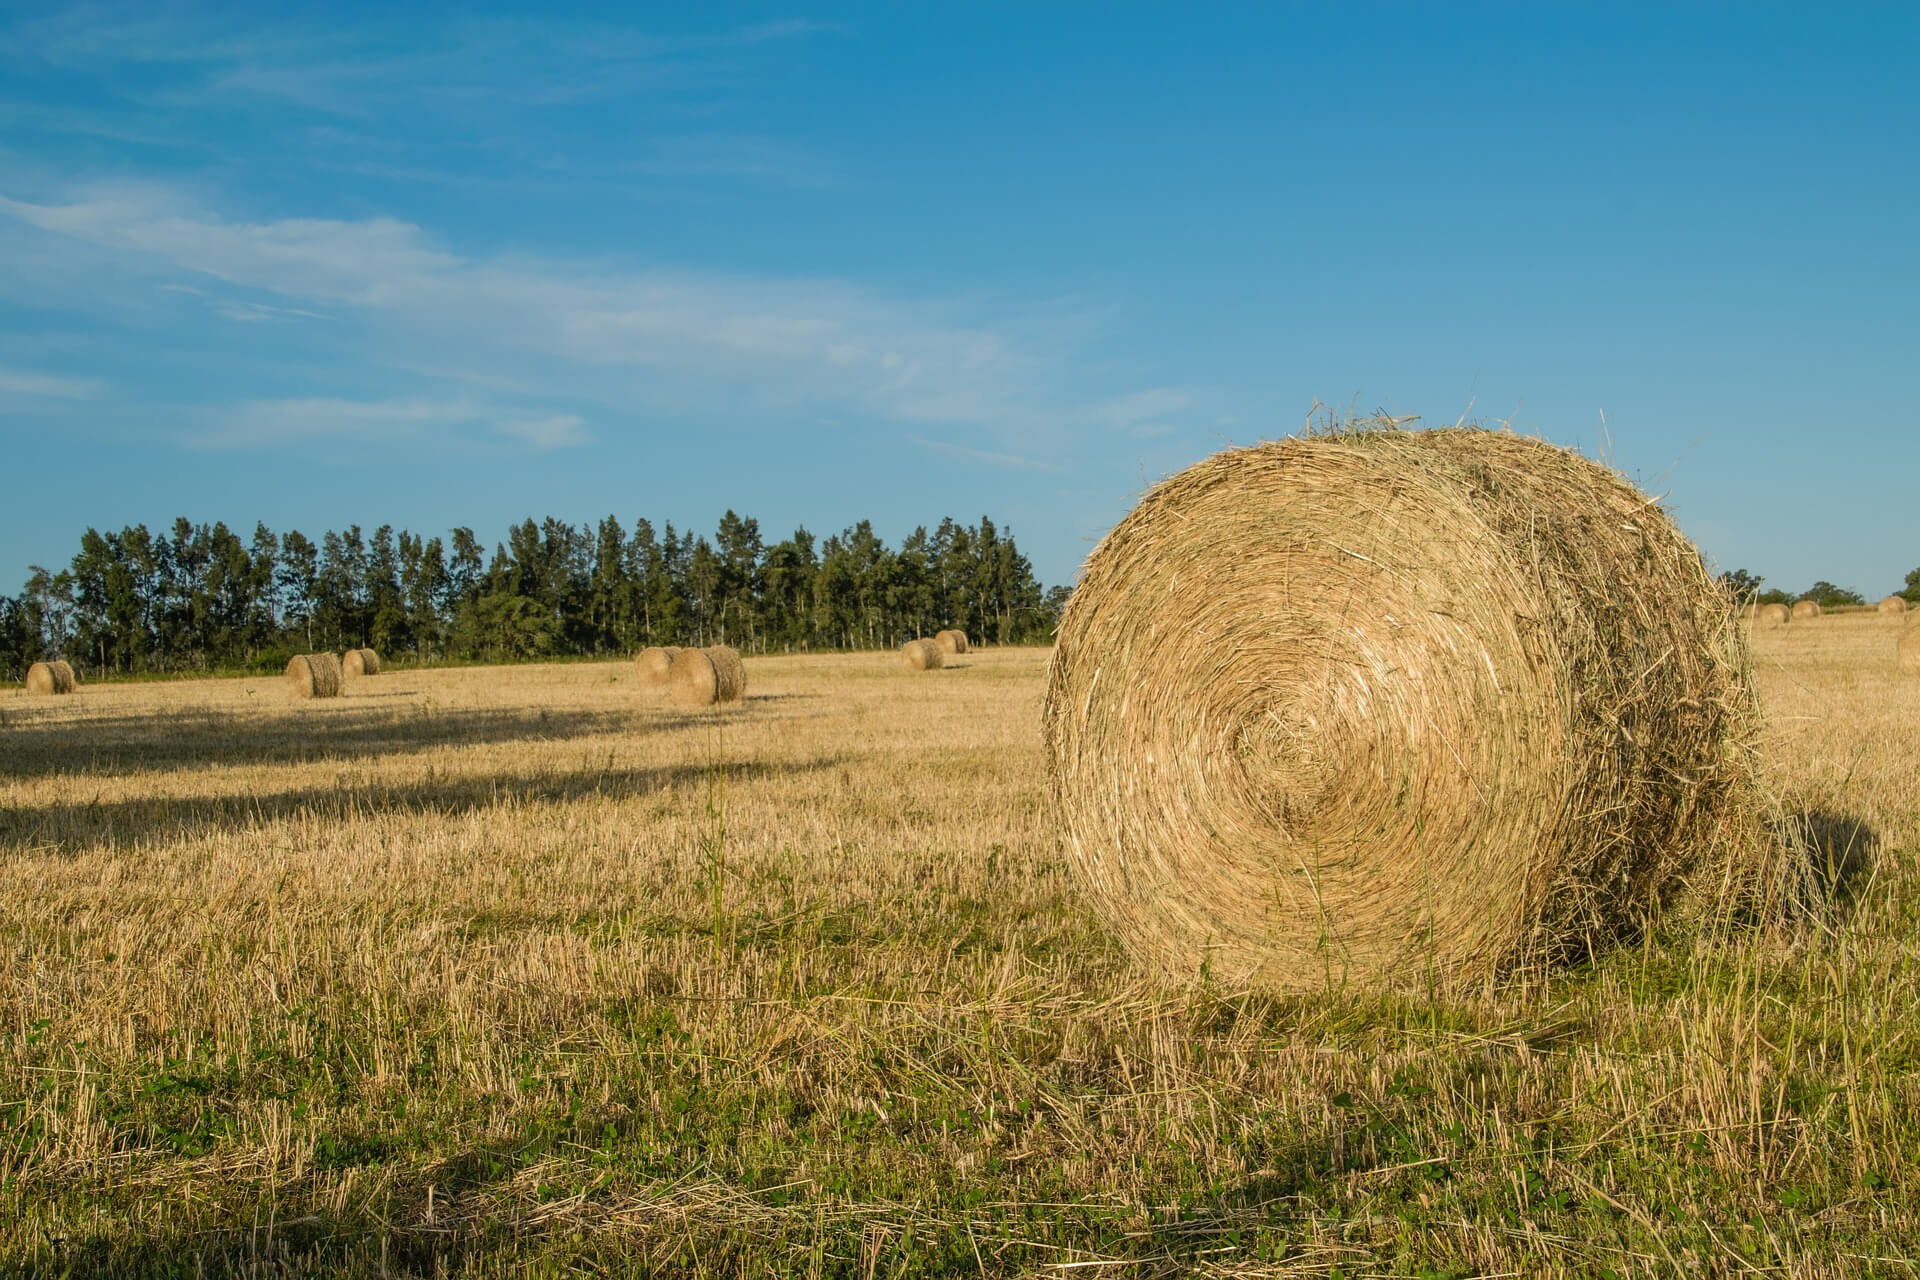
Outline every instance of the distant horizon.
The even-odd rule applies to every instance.
[[[0,567],[59,564],[83,528],[223,519],[299,528],[503,529],[529,512],[576,520],[642,513],[709,530],[729,506],[775,530],[831,533],[863,517],[895,543],[931,510],[1010,524],[1047,585],[1072,585],[1084,557],[1149,485],[1224,447],[1291,434],[1321,402],[1440,424],[1476,417],[1599,455],[1667,504],[1716,570],[1745,569],[1794,591],[1823,578],[1877,597],[1920,564],[1920,359],[1920,153],[1920,11],[1441,10],[1407,3],[1335,10],[1243,5],[1191,16],[1133,4],[651,12],[633,20],[501,3],[459,16],[342,4],[294,17],[189,4],[163,11],[109,2],[0,17],[0,436],[14,481],[0,510]]]
[[[771,526],[752,511],[730,505],[704,525],[646,512],[605,511],[576,517],[558,512],[528,512],[502,521],[494,537],[473,522],[459,521],[441,528],[392,519],[323,521],[308,528],[292,522],[282,525],[263,515],[237,522],[220,515],[200,516],[182,511],[158,520],[124,520],[111,525],[85,524],[71,532],[70,545],[76,547],[89,528],[103,535],[142,525],[156,535],[171,529],[176,519],[184,518],[196,527],[223,524],[245,540],[262,523],[278,536],[297,531],[312,537],[356,527],[369,537],[382,526],[425,537],[444,536],[461,527],[472,532],[489,557],[506,544],[512,528],[528,520],[559,519],[588,530],[610,515],[631,533],[636,519],[646,519],[661,533],[670,523],[676,531],[709,538],[728,513],[754,520],[769,543],[790,537],[802,529],[818,540],[844,533],[866,521],[883,541],[893,547],[920,528],[931,534],[943,518],[965,523],[987,517],[1005,533],[1019,539],[1019,525],[993,512],[944,512],[932,520],[915,521],[895,531],[861,516],[828,526],[803,520],[790,527]],[[1762,591],[1784,591],[1797,598],[1824,584],[1856,592],[1869,604],[1906,590],[1905,573],[1884,589],[1823,572],[1803,583],[1781,582],[1761,573]],[[16,582],[0,581],[0,595],[15,596],[36,566],[56,574],[69,567],[71,552],[56,563],[36,561],[20,567]],[[1077,583],[1082,561],[1076,560],[1068,576],[1059,579],[1037,572],[1043,588],[1073,588]],[[1715,574],[1756,571],[1744,563],[1719,563],[1702,548],[1709,570]],[[1920,550],[1916,550],[1915,563],[1908,572],[1920,570]],[[1094,548],[1090,542],[1081,559]]]

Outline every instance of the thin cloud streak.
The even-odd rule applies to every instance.
[[[476,401],[415,398],[361,400],[327,397],[246,401],[212,412],[213,427],[183,432],[182,440],[193,447],[210,451],[266,450],[317,439],[381,441],[443,435],[468,427],[527,443],[540,452],[589,443],[583,418],[570,414],[531,415]]]
[[[98,379],[69,377],[0,368],[0,394],[52,399],[83,400],[98,398],[105,388],[105,383]]]
[[[932,451],[949,456],[1000,468],[1048,473],[1058,473],[1060,468],[1050,463],[1009,453],[979,449],[912,435],[913,442]]]

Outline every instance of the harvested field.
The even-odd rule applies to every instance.
[[[1657,932],[1593,961],[1435,998],[1325,990],[1295,996],[1163,983],[1135,967],[1076,887],[1049,807],[1038,724],[1048,653],[987,648],[939,680],[870,655],[749,659],[748,696],[721,716],[638,697],[634,662],[394,672],[321,701],[292,702],[279,679],[88,685],[82,698],[0,698],[0,1272],[76,1274],[1300,1275],[1905,1274],[1866,1260],[1920,1254],[1913,1153],[1920,1148],[1920,867],[1920,684],[1891,663],[1901,621],[1866,611],[1754,634],[1764,770],[1821,845],[1820,901],[1793,926]]]

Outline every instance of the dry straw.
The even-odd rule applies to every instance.
[[[682,650],[678,647],[667,647],[653,646],[641,650],[636,656],[635,662],[639,681],[643,688],[663,689],[668,686],[669,674],[673,660]]]
[[[740,655],[728,645],[681,649],[672,657],[668,678],[674,701],[684,707],[706,707],[738,701],[745,695],[746,673]]]
[[[1820,617],[1823,611],[1818,602],[1811,599],[1803,599],[1792,605],[1791,616],[1795,621]]]
[[[944,650],[933,640],[921,638],[907,641],[901,648],[902,663],[910,670],[919,671],[938,669],[944,665]]]
[[[70,664],[64,660],[34,662],[27,672],[25,687],[30,693],[46,695],[70,694],[76,691],[78,680]]]
[[[1910,625],[1904,629],[1896,644],[1896,669],[1903,673],[1920,674],[1920,625]]]
[[[1787,606],[1781,603],[1770,603],[1758,607],[1753,614],[1753,624],[1762,627],[1775,627],[1789,624],[1791,613]]]
[[[377,652],[369,648],[347,650],[342,659],[343,674],[350,677],[373,676],[380,674],[381,663]]]
[[[1469,977],[1577,951],[1632,929],[1706,873],[1723,873],[1756,848],[1761,799],[1752,768],[1756,709],[1742,627],[1696,551],[1660,508],[1607,468],[1534,439],[1470,428],[1423,431],[1349,427],[1217,455],[1158,485],[1092,553],[1060,624],[1043,719],[1050,764],[1074,865],[1111,922],[1136,951],[1180,978],[1202,973],[1284,989]]]
[[[1904,615],[1908,610],[1908,602],[1901,595],[1889,595],[1881,600],[1876,607],[1879,613],[1889,615]]]
[[[969,640],[964,630],[951,629],[938,631],[932,640],[945,655],[965,655],[969,650]]]
[[[332,653],[297,655],[289,661],[285,671],[285,677],[294,696],[305,698],[339,697],[343,682],[343,670],[341,660]]]

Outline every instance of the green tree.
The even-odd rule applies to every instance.
[[[1717,581],[1728,594],[1735,604],[1743,605],[1753,600],[1760,592],[1765,579],[1744,569],[1725,571],[1718,576]]]
[[[280,539],[280,560],[276,570],[285,625],[299,630],[304,636],[306,650],[314,649],[314,612],[319,592],[319,561],[316,546],[298,530],[291,530]]]
[[[1811,587],[1799,598],[1813,600],[1825,609],[1841,606],[1856,606],[1865,604],[1864,597],[1855,591],[1839,587],[1822,579]]]

